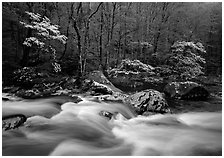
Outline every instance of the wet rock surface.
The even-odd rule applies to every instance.
[[[96,95],[94,96],[101,95],[112,95],[113,93],[120,92],[122,93],[122,91],[114,86],[105,76],[102,71],[94,71],[90,73],[89,73],[87,77],[82,83],[82,91],[85,92],[89,93],[91,95]]]
[[[23,125],[24,121],[25,123],[27,119],[25,115],[21,114],[15,114],[17,115],[12,115],[6,116],[2,118],[2,129],[6,131],[6,130],[10,130],[18,128],[18,127]]]
[[[165,99],[162,94],[158,91],[151,89],[147,89],[149,90],[143,90],[145,91],[138,92],[130,96],[129,101],[132,106],[136,109],[137,114],[141,115],[146,112],[164,113],[168,113],[171,112],[167,103]]]
[[[86,81],[85,79],[82,86],[82,90],[86,92],[89,91],[87,92],[91,95],[101,95],[112,94],[113,92],[111,88],[106,85],[102,84],[99,83],[93,80],[86,79]]]
[[[193,82],[171,82],[165,86],[164,91],[166,95],[172,98],[186,100],[206,100],[208,98],[209,94],[208,90],[203,86],[197,83]]]

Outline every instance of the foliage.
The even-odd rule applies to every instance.
[[[126,59],[122,60],[122,61],[118,68],[119,70],[123,70],[137,72],[153,72],[151,71],[155,69],[151,66],[143,63],[138,60],[135,60]]]
[[[25,12],[29,17],[29,22],[24,22],[20,21],[20,25],[21,23],[25,28],[30,29],[34,32],[31,37],[27,37],[23,43],[23,45],[37,49],[39,53],[39,51],[44,52],[51,53],[53,60],[56,60],[56,50],[51,43],[51,41],[59,41],[59,43],[65,44],[67,39],[67,37],[66,36],[61,34],[59,30],[59,26],[51,23],[50,19],[45,16],[43,18],[40,14],[36,13],[28,12],[27,11]]]
[[[56,63],[57,62],[53,62],[52,64],[54,72],[57,72],[55,73],[60,72],[61,72],[61,68],[60,64]]]
[[[55,67],[55,71],[59,72],[60,70],[66,74],[75,75],[74,70],[78,70],[77,65],[82,65],[85,72],[100,69],[100,65],[106,68],[117,66],[123,59],[138,60],[145,64],[149,64],[155,67],[161,67],[159,75],[163,77],[175,74],[177,77],[182,74],[182,78],[188,78],[192,76],[197,76],[203,72],[217,74],[221,74],[222,56],[222,7],[221,3],[180,3],[164,2],[158,3],[150,2],[145,3],[139,2],[135,3],[131,2],[102,2],[102,5],[98,2],[37,2],[23,2],[19,3],[11,2],[2,2],[2,60],[18,67],[19,65],[26,66],[35,66],[41,63],[34,61],[51,62]],[[182,41],[200,41],[205,47],[207,52],[204,57],[203,53],[199,55],[201,47],[199,43],[174,44],[177,40]],[[16,69],[9,70],[7,66],[3,71],[4,83],[9,77],[5,74],[11,74]],[[173,59],[169,56],[172,66],[162,63],[168,52],[173,56]],[[169,49],[184,52],[188,52],[189,57],[176,52],[171,53]],[[78,36],[74,26],[76,23],[80,37],[79,43]],[[203,61],[202,57],[206,59],[205,68],[206,71],[203,70]],[[195,47],[186,51],[181,49],[187,47]],[[56,56],[63,60],[53,62]],[[22,65],[22,60],[31,62],[26,64]],[[178,70],[175,62],[181,66]],[[135,71],[124,71],[125,72],[136,73]],[[79,52],[81,52],[81,61],[80,59]],[[59,68],[57,64],[61,64]],[[175,47],[171,48],[172,44]]]
[[[171,69],[173,74],[176,75],[177,79],[189,80],[190,79],[198,77],[200,75],[204,74],[203,69],[203,64],[205,64],[206,63],[204,58],[201,56],[206,52],[202,44],[200,43],[187,42],[183,41],[184,42],[175,42],[171,48],[171,50],[170,54],[167,58],[165,62],[166,65],[170,66],[170,70]]]
[[[121,77],[122,75],[125,79],[126,77],[124,76],[127,76],[131,77],[144,79],[144,77],[146,77],[150,76],[155,75],[154,70],[155,68],[149,65],[143,63],[138,60],[136,60],[124,59],[119,65],[118,67],[113,69],[109,70],[109,76],[113,78],[115,78],[119,76]]]
[[[12,84],[17,85],[25,88],[29,88],[36,84],[42,84],[43,82],[48,83],[50,83],[58,81],[56,74],[59,75],[58,72],[62,71],[61,70],[60,64],[58,64],[55,62],[50,62],[48,63],[47,63],[33,67],[25,67],[18,69],[17,70],[13,72],[13,79],[14,83]],[[61,80],[60,78],[59,81]]]
[[[26,88],[32,87],[35,84],[34,81],[39,78],[47,77],[46,74],[42,73],[40,73],[36,72],[36,69],[32,67],[24,67],[15,71],[14,72],[14,79],[13,77],[14,83],[15,85],[19,85],[23,87],[24,86]]]
[[[122,61],[118,67],[119,68],[115,68],[108,71],[108,76],[113,84],[121,89],[125,91],[137,91],[142,89],[153,88],[157,90],[161,90],[161,87],[163,87],[163,76],[160,76],[160,70],[159,68],[155,68],[149,65],[143,63],[138,60],[133,60],[125,59],[127,60],[122,60]]]

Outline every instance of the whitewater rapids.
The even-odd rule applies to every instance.
[[[160,114],[149,116],[136,116],[131,109],[127,105],[115,103],[108,103],[90,98],[84,98],[80,103],[67,102],[65,103],[58,101],[62,98],[51,98],[49,99],[27,100],[10,102],[10,101],[3,102],[2,113],[3,116],[20,113],[26,115],[28,118],[24,125],[14,130],[2,131],[2,155],[18,156],[27,155],[31,156],[42,155],[51,155],[63,156],[67,155],[76,156],[74,155],[95,156],[100,155],[107,156],[111,155],[115,156],[118,155],[137,156],[141,155],[164,156],[192,156],[201,155],[206,156],[222,154],[222,112],[209,112],[174,114],[168,114],[164,115]],[[102,111],[106,111],[113,114],[111,120],[98,114]]]

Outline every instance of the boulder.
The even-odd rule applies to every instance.
[[[2,118],[2,129],[6,131],[6,130],[10,130],[20,127],[18,126],[22,126],[25,121],[27,120],[26,116],[25,116],[21,114],[15,114],[17,115],[12,115],[6,116]]]
[[[164,97],[163,98],[163,94],[158,91],[152,89],[148,89],[140,92],[138,92],[132,95],[130,95],[129,99],[129,103],[134,107],[137,113],[137,114],[142,115],[146,112],[161,113],[167,113],[171,112],[167,103]]]
[[[129,99],[129,95],[124,93],[118,92],[113,92],[113,94],[111,95],[107,95],[101,96],[101,100],[106,101],[113,102],[126,103]]]
[[[164,89],[164,93],[169,97],[177,99],[188,100],[206,100],[208,98],[209,94],[208,90],[203,86],[199,84],[194,82],[187,81],[185,82],[172,82],[166,85]]]
[[[8,87],[2,87],[2,92],[7,93],[14,93],[20,89],[19,87],[10,86]]]
[[[102,84],[99,83],[93,80],[85,79],[82,84],[82,90],[85,92],[89,92],[91,96],[92,95],[102,95],[113,94],[113,92],[111,88],[106,85]]]
[[[22,89],[18,91],[15,93],[16,96],[21,97],[27,99],[32,99],[36,98],[41,97],[40,95],[40,91],[37,89],[27,89],[29,90],[25,89]]]
[[[82,81],[82,89],[85,93],[86,92],[90,93],[90,95],[95,95],[93,96],[102,95],[111,95],[116,92],[122,93],[122,91],[114,86],[105,76],[102,71],[93,71],[89,73],[86,79]]]
[[[19,101],[23,99],[21,98],[20,98],[11,93],[2,93],[2,101]]]
[[[105,76],[102,71],[94,70],[96,71],[93,71],[89,73],[87,78],[91,80],[93,80],[99,83],[104,84],[111,85],[112,86],[113,85]]]
[[[108,119],[109,120],[111,120],[114,114],[110,112],[106,111],[100,111],[99,114],[101,116]]]
[[[118,67],[108,71],[108,76],[110,81],[117,87],[124,91],[137,91],[146,89],[150,88],[151,89],[162,90],[165,85],[163,85],[163,78],[156,74],[155,72],[155,68],[149,65],[143,63],[138,60],[134,60],[132,61],[128,59],[124,59],[126,60],[122,60],[121,64]]]
[[[96,71],[91,71],[93,72],[89,73],[87,78],[90,80],[95,81],[93,82],[98,83],[104,85],[109,88],[114,92],[122,92],[122,91],[114,86],[107,78],[102,71],[94,70]]]

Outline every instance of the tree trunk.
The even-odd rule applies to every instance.
[[[110,35],[111,37],[110,38],[112,41],[113,37],[114,23],[115,19],[115,15],[116,7],[117,3],[115,2],[113,2],[113,9],[112,13],[112,17],[111,21],[112,19],[111,26],[111,31]]]
[[[77,43],[78,51],[79,61],[78,76],[78,84],[82,85],[81,84],[81,79],[83,74],[82,71],[83,70],[82,65],[82,52],[81,39],[80,30],[79,30],[77,22],[81,23],[80,22],[80,12],[82,9],[82,2],[80,2],[77,7],[77,14],[75,20],[73,17],[74,24],[73,22],[73,26],[76,32],[77,38]]]
[[[69,16],[68,25],[67,26],[66,33],[66,37],[70,36],[69,35],[69,27],[73,16],[74,10],[74,3],[72,3],[71,8],[71,14]],[[67,40],[64,46],[64,50],[62,54],[62,55],[59,60],[60,60],[65,56],[67,49]]]
[[[86,70],[86,66],[87,52],[89,44],[89,34],[90,22],[90,18],[87,18],[86,23],[85,29],[84,40],[83,53],[84,57],[83,58],[83,72],[87,71]],[[90,15],[91,10],[90,6],[90,2],[86,2],[88,3],[88,15]]]
[[[27,66],[28,64],[30,51],[31,49],[32,48],[25,45],[23,45],[23,54],[21,62],[20,60],[20,65],[23,66]],[[33,7],[34,3],[31,3],[27,2],[26,4],[28,7],[30,12],[33,12]],[[30,28],[28,28],[26,38],[28,38],[32,36],[32,29]],[[31,23],[31,20],[30,21]]]
[[[21,62],[21,66],[27,66],[28,64],[30,51],[31,49],[32,48],[25,45],[23,45],[23,54]],[[29,27],[27,33],[26,39],[27,38],[31,37],[32,33],[32,31]]]
[[[79,75],[82,76],[82,51],[81,48],[82,50],[81,43],[81,38],[78,27],[77,28],[77,24],[78,23],[74,22],[74,28],[76,32],[77,36],[77,44],[78,48],[79,60]]]
[[[58,19],[58,23],[59,27],[61,23],[61,20],[59,12],[59,4],[58,3],[60,2],[56,2],[57,12]]]
[[[103,37],[103,7],[101,7],[101,11],[100,24],[100,55],[99,53],[100,59],[100,67],[104,66],[103,65],[103,60],[102,62],[103,58],[102,60],[103,56],[102,57],[103,53],[103,40],[102,42],[103,38],[102,35]]]
[[[121,26],[120,24],[119,27],[119,37],[117,45],[118,44],[117,52],[117,56],[116,65],[118,66],[120,56],[121,42]],[[119,23],[121,24],[121,5],[119,2]]]
[[[127,38],[127,33],[126,35],[127,31],[127,24],[126,20],[127,16],[127,11],[125,11],[125,15],[124,26],[124,39],[123,52],[123,59],[127,58],[126,57],[126,52]]]
[[[164,20],[167,21],[168,17],[166,17],[166,20],[165,18],[165,14],[167,9],[168,3],[167,2],[163,2],[162,10],[162,14],[161,21],[158,27],[157,33],[154,39],[154,48],[153,53],[156,53],[158,49],[158,44],[161,33],[161,29],[164,22]]]
[[[110,29],[108,31],[108,41],[106,53],[106,56],[105,69],[108,69],[110,66],[110,55],[111,55],[109,50],[110,48],[111,42],[113,38],[114,22],[115,17],[116,5],[117,3],[116,2],[112,2],[113,7],[112,9],[112,13],[110,21],[111,21],[110,24]]]

